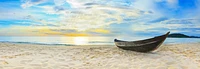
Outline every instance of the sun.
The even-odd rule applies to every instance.
[[[86,45],[88,42],[88,38],[86,37],[74,37],[74,41],[75,45]]]

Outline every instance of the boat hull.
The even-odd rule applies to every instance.
[[[149,52],[154,50],[158,48],[164,41],[169,34],[171,32],[169,32],[163,35],[148,39],[144,40],[134,41],[124,41],[115,39],[114,41],[116,46],[122,49],[127,50],[135,51],[140,52]]]

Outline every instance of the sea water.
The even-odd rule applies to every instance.
[[[68,46],[83,45],[114,45],[114,39],[117,38],[124,40],[133,41],[137,40],[141,40],[149,38],[150,37],[136,37],[132,38],[124,37],[63,37],[57,36],[39,37],[34,36],[30,37],[0,37],[0,42],[4,42],[19,43],[37,44],[43,44],[47,45],[45,44],[52,45],[64,45]],[[165,44],[172,44],[193,43],[198,43],[200,42],[200,38],[167,38],[164,43]]]

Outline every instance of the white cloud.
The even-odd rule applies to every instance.
[[[146,15],[146,13],[141,13],[141,10],[135,9],[136,8],[126,7],[128,8],[117,6],[111,6],[107,4],[106,5],[96,4],[99,2],[95,2],[88,0],[84,1],[80,0],[66,0],[66,2],[68,2],[72,8],[73,9],[65,9],[58,11],[55,10],[55,6],[35,6],[39,8],[45,9],[46,10],[42,12],[44,12],[51,15],[52,14],[56,14],[60,16],[58,19],[58,20],[62,20],[55,23],[53,24],[57,26],[58,27],[51,27],[49,28],[66,29],[71,29],[79,31],[85,31],[85,30],[98,28],[107,27],[111,24],[116,23],[122,23],[124,18],[131,17],[139,17],[142,15]],[[92,5],[88,6],[91,8],[86,8],[88,3],[94,3],[97,5]],[[48,23],[52,24],[52,22],[47,21],[43,21],[40,23],[48,24]],[[57,5],[63,5],[58,2],[59,4]],[[58,1],[53,1],[56,2]],[[98,1],[101,2],[103,1]],[[145,10],[144,12],[146,12]]]
[[[148,24],[143,22],[142,21],[137,23],[138,24],[132,24],[132,30],[136,32],[137,31],[143,31],[141,32],[149,31],[164,32],[168,31],[175,32],[191,32],[190,28],[191,29],[197,28],[196,29],[200,28],[200,22],[199,24],[200,19],[168,19],[170,20],[161,21],[163,22],[152,23]],[[189,29],[187,30],[182,30],[184,29]],[[165,30],[162,29],[164,28]]]
[[[79,9],[78,12],[74,11],[71,11],[71,13],[66,13],[64,17],[63,15],[63,19],[64,19],[61,23],[65,25],[63,26],[62,24],[60,28],[64,28],[73,29],[80,31],[83,31],[88,29],[92,29],[104,27],[111,25],[109,24],[118,23],[122,23],[123,19],[124,18],[120,15],[125,15],[129,17],[139,17],[141,15],[139,10],[130,10],[117,8],[109,7],[98,6],[93,8],[87,9]],[[107,10],[113,11],[117,12],[113,14],[110,14],[104,11]],[[107,18],[108,19],[110,18],[115,20],[108,21],[106,22]],[[73,12],[77,12],[75,13]]]
[[[56,6],[60,6],[66,3],[66,0],[54,0],[54,2]]]
[[[132,7],[142,10],[149,11],[156,9],[154,7],[155,5],[154,4],[155,2],[151,0],[136,0],[132,5]]]
[[[168,24],[171,22],[176,22],[181,21],[179,22],[184,22],[183,20],[175,19],[166,20],[162,22],[154,24],[150,24],[144,23],[153,19],[164,16],[165,14],[160,13],[159,9],[156,9],[155,7],[155,3],[160,2],[166,2],[169,6],[173,7],[177,7],[178,0],[157,0],[151,1],[137,0],[132,3],[129,7],[126,7],[114,5],[115,3],[107,1],[107,3],[103,4],[104,0],[102,1],[97,0],[93,1],[87,0],[81,1],[83,0],[66,0],[67,4],[68,2],[72,8],[73,9],[65,9],[58,11],[55,10],[55,6],[61,6],[66,2],[63,0],[54,0],[54,1],[56,5],[54,6],[37,6],[37,7],[45,9],[46,10],[42,12],[44,12],[51,15],[52,14],[56,14],[60,16],[60,17],[56,19],[61,20],[54,23],[47,21],[42,21],[40,22],[46,25],[46,24],[50,24],[57,25],[54,27],[50,27],[48,28],[57,29],[71,29],[79,31],[84,31],[90,29],[100,28],[107,27],[111,24],[116,23],[121,23],[125,22],[122,20],[125,18],[135,18],[134,22],[133,20],[132,30],[135,31],[145,31],[154,28],[166,28],[171,29],[180,28],[184,27],[184,24]],[[193,27],[189,25],[186,27],[190,28]],[[149,13],[149,11],[151,11],[154,13]],[[198,25],[194,27],[200,28],[198,26]],[[85,5],[89,3],[91,4],[89,5]]]
[[[41,12],[48,14],[58,14],[54,8],[54,6],[50,6],[46,5],[48,6],[35,6],[42,9],[45,9],[40,11]]]
[[[32,32],[32,30],[36,30],[40,28],[36,27],[38,28],[34,27],[22,26],[9,26],[11,27],[4,28],[0,28],[1,29],[0,32],[0,36],[34,36],[32,35],[36,36],[34,35],[40,35],[40,34]],[[27,33],[28,33],[28,34],[27,35]]]
[[[200,24],[200,23],[199,23],[200,19],[169,19],[171,20],[167,20],[160,23],[162,23],[168,25],[169,28],[175,28],[173,29],[178,28],[200,28],[199,24]]]
[[[46,2],[48,0],[21,0],[23,4],[21,6],[22,8],[26,8],[36,5]]]
[[[25,11],[13,9],[12,10],[0,11],[0,17],[1,15],[0,19],[5,20],[21,20],[25,19],[26,15],[27,17],[29,13]],[[23,11],[23,14],[18,14],[21,13],[22,13]]]
[[[83,5],[84,3],[79,2],[76,0],[66,0],[66,2],[67,2],[74,8],[80,8],[85,7]]]

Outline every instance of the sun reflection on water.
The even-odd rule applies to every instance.
[[[73,39],[75,45],[84,45],[88,44],[88,38],[86,37],[74,37],[74,41]]]

